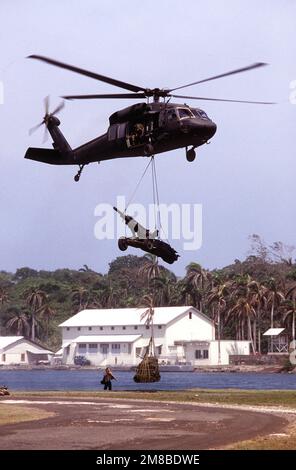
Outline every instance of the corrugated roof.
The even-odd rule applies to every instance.
[[[140,338],[143,335],[87,335],[85,336],[80,336],[76,338],[72,342],[79,343],[121,343],[119,342],[129,343],[133,342]]]
[[[19,340],[25,338],[22,336],[0,336],[0,349],[2,349],[14,343]]]
[[[59,325],[62,327],[97,326],[130,325],[140,325],[145,323],[145,320],[140,320],[141,315],[147,309],[143,308],[123,308],[119,309],[97,309],[83,310]],[[158,307],[154,309],[154,324],[160,324],[165,325],[183,313],[189,310],[193,310],[198,315],[210,323],[212,323],[210,319],[196,310],[194,307],[186,306],[180,306],[176,307]]]
[[[263,335],[270,336],[277,336],[283,331],[284,331],[285,328],[272,328],[268,329],[264,334],[263,332]]]

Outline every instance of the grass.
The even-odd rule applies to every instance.
[[[252,440],[244,441],[224,447],[228,450],[296,450],[296,423],[288,425],[286,429],[279,433],[261,437],[258,437]]]
[[[18,398],[30,397],[51,398],[86,398],[90,399],[106,397],[112,398],[133,399],[139,399],[163,401],[170,401],[196,403],[203,403],[232,404],[256,406],[282,406],[296,409],[296,391],[285,391],[273,390],[269,391],[226,389],[221,390],[197,389],[184,391],[154,391],[150,392],[124,391],[115,391],[111,392],[97,391],[67,391],[63,392],[57,391],[47,392],[49,391],[39,392],[12,392],[13,397]]]
[[[13,424],[28,421],[33,421],[51,417],[55,415],[55,413],[49,412],[34,408],[19,406],[12,405],[3,403],[1,403],[0,408],[0,426],[9,424]]]

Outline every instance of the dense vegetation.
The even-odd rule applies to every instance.
[[[0,271],[0,335],[23,335],[33,340],[41,342],[54,350],[60,348],[61,340],[58,324],[84,308],[138,307],[152,300],[155,306],[191,305],[195,306],[215,321],[218,335],[223,338],[250,339],[253,352],[266,351],[266,343],[262,342],[262,333],[270,326],[285,326],[291,338],[294,336],[296,307],[296,265],[292,258],[294,248],[286,246],[279,242],[269,246],[257,235],[252,235],[251,254],[243,261],[236,260],[229,266],[211,271],[204,269],[197,263],[191,263],[187,266],[184,278],[177,279],[173,272],[162,266],[150,255],[140,257],[131,255],[118,257],[110,263],[108,273],[103,275],[92,270],[86,265],[78,270],[61,269],[54,271],[39,271],[26,267],[20,268],[14,273]]]

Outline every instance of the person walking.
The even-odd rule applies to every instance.
[[[101,382],[104,386],[104,390],[112,390],[112,380],[117,380],[115,376],[112,373],[111,369],[108,366],[105,370],[105,373],[102,382]]]

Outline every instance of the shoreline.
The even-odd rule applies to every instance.
[[[159,369],[161,373],[165,372],[180,373],[178,372],[187,373],[254,373],[259,373],[257,374],[268,373],[272,374],[275,373],[296,373],[296,366],[294,369],[288,370],[281,365],[266,366],[266,365],[228,365],[223,366],[203,366],[197,367],[191,370],[184,368],[183,370],[181,365],[179,368],[169,367],[164,367],[160,366]],[[105,366],[86,366],[64,365],[59,366],[33,365],[0,365],[0,372],[9,370],[20,371],[29,371],[36,370],[47,371],[56,370],[71,371],[104,370]],[[135,372],[136,366],[126,366],[128,367],[120,366],[113,366],[111,370],[126,372]]]

